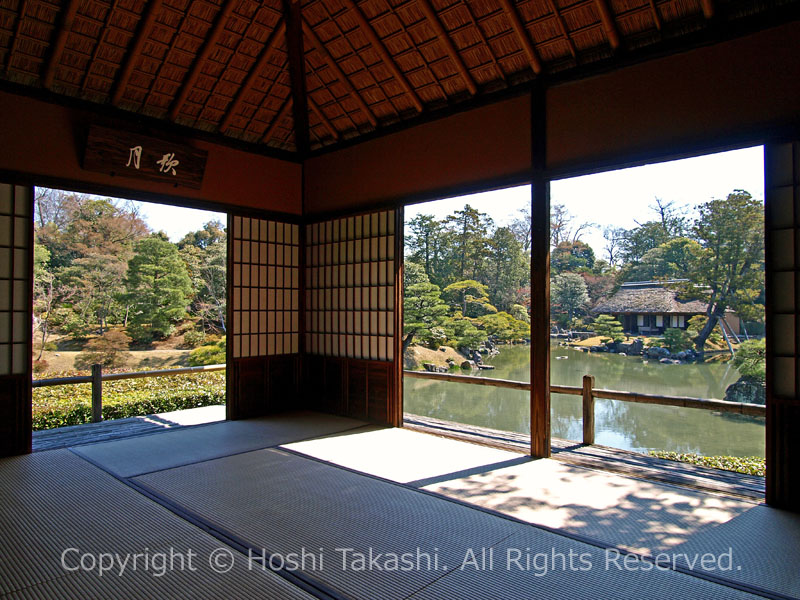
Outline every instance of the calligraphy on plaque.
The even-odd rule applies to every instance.
[[[91,125],[83,158],[83,169],[115,176],[161,182],[196,189],[201,187],[207,156],[206,152],[178,144],[129,132]]]

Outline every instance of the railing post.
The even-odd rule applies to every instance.
[[[595,436],[595,425],[594,402],[593,389],[595,382],[594,376],[590,375],[584,375],[582,382],[582,397],[583,419],[583,443],[589,445],[594,444]]]
[[[102,421],[102,366],[98,364],[94,364],[91,368],[92,386],[92,422],[96,423]]]

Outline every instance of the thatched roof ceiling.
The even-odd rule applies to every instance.
[[[591,311],[595,314],[701,314],[706,312],[707,304],[698,300],[681,301],[676,298],[676,291],[661,286],[639,286],[627,287],[623,285],[616,293],[607,300],[599,302]]]
[[[457,108],[463,102],[500,94],[544,75],[580,70],[588,65],[608,63],[649,48],[678,50],[702,33],[758,21],[797,0],[770,2],[759,0],[150,0],[0,0],[0,80],[160,119],[267,148],[305,152],[384,130],[388,127]]]

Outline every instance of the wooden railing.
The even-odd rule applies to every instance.
[[[92,422],[102,422],[102,382],[141,378],[171,376],[193,373],[226,370],[226,364],[209,365],[160,370],[104,374],[102,372],[102,365],[92,365],[91,375],[32,380],[32,388],[87,383],[92,383]]]
[[[584,374],[581,387],[554,385],[550,385],[550,392],[554,393],[581,396],[583,417],[583,444],[593,444],[595,439],[595,418],[594,403],[596,398],[616,400],[627,402],[710,410],[720,412],[762,417],[766,415],[766,407],[762,405],[732,402],[721,400],[659,395],[601,389],[595,389],[595,377]],[[529,382],[442,373],[404,370],[404,375],[413,378],[479,385],[529,391],[531,387]]]

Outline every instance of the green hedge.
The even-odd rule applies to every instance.
[[[103,382],[103,418],[109,420],[219,404],[225,404],[225,371]],[[37,388],[33,389],[33,430],[40,430],[69,425],[83,424],[91,421],[91,384],[77,384]],[[75,375],[73,373],[49,373],[48,377]]]
[[[713,468],[737,472],[750,475],[761,476],[765,476],[765,459],[761,457],[704,456],[692,453],[680,453],[661,451],[649,451],[650,455],[659,458],[698,465]]]

